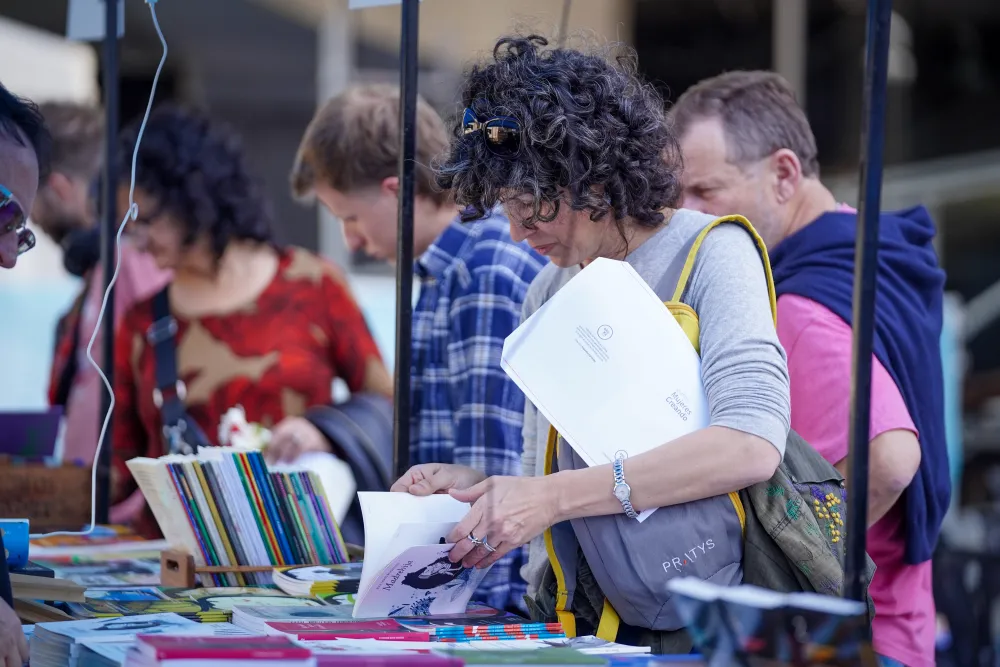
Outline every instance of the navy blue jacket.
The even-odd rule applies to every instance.
[[[942,365],[940,349],[944,272],[939,268],[932,242],[936,229],[925,207],[917,207],[903,211],[882,213],[880,221],[873,352],[896,383],[918,432],[922,456],[918,472],[904,494],[907,563],[918,564],[931,558],[950,499],[950,481],[945,434]],[[824,215],[780,243],[770,254],[777,294],[794,294],[820,303],[851,326],[856,234],[859,222],[855,212],[833,212]]]

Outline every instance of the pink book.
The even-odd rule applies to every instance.
[[[352,622],[324,621],[303,623],[297,622],[267,622],[267,627],[282,634],[289,635],[301,640],[332,640],[341,638],[362,639],[376,639],[384,641],[416,641],[425,642],[430,641],[430,634],[426,632],[411,631],[393,619]]]
[[[290,638],[282,636],[250,637],[232,638],[218,637],[145,635],[140,634],[137,638],[136,648],[145,656],[153,658],[157,661],[172,660],[260,660],[283,661],[308,661],[312,655],[310,650],[294,643]]]
[[[316,667],[463,667],[464,663],[461,659],[451,657],[425,654],[410,653],[403,655],[366,655],[354,654],[348,655],[322,654],[316,656]]]

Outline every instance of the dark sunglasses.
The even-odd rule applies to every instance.
[[[522,129],[518,120],[508,116],[498,116],[482,121],[471,108],[466,108],[463,117],[463,134],[467,136],[472,133],[481,132],[484,138],[487,150],[500,157],[511,157],[517,154],[520,148],[522,140]]]
[[[36,236],[26,227],[27,221],[27,216],[20,204],[8,189],[0,184],[0,236],[12,233],[17,234],[18,248],[18,255],[22,255],[36,246]]]

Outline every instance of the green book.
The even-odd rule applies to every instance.
[[[548,665],[575,666],[608,665],[608,660],[600,656],[584,654],[574,649],[558,647],[532,650],[512,650],[480,651],[461,650],[454,653],[468,665],[490,666],[515,665]]]

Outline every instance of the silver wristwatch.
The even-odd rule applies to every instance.
[[[614,483],[613,494],[618,499],[622,506],[626,515],[631,519],[638,519],[638,514],[634,509],[630,501],[631,489],[625,480],[623,467],[623,463],[626,456],[625,452],[619,450],[616,454],[613,466]]]

